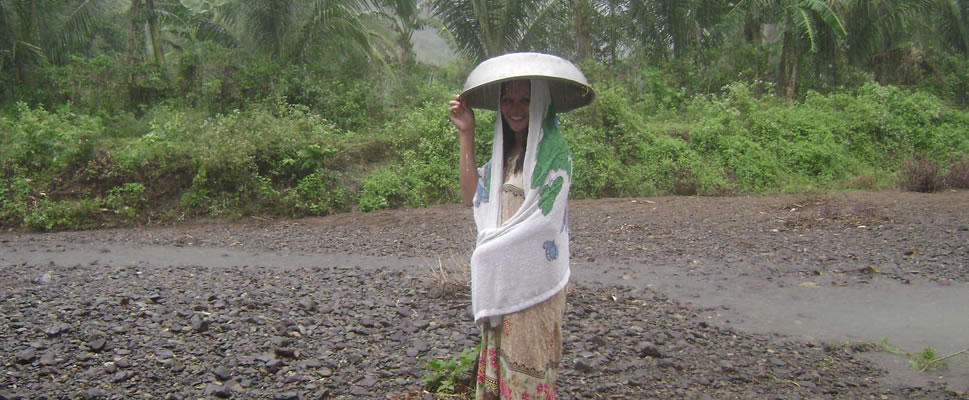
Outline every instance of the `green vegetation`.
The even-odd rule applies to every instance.
[[[918,353],[910,353],[889,344],[887,339],[883,339],[882,343],[877,347],[882,350],[892,354],[904,356],[908,358],[908,365],[909,369],[919,372],[923,372],[944,369],[948,367],[946,361],[962,355],[969,354],[969,348],[943,356],[938,355],[933,346],[928,346]]]
[[[471,376],[474,366],[478,360],[478,354],[480,351],[480,346],[467,348],[448,360],[432,360],[425,364],[423,368],[426,373],[423,378],[426,388],[433,393],[453,393],[458,392],[467,393],[474,388],[472,385],[474,377]]]
[[[777,1],[749,0],[733,4],[696,0],[668,2],[524,1],[499,13],[468,14],[469,2],[416,2],[345,0],[330,2],[207,0],[160,2],[142,0],[0,1],[0,227],[43,231],[168,222],[195,217],[297,217],[458,202],[457,139],[445,106],[480,58],[523,49],[552,52],[577,61],[598,93],[593,105],[560,116],[562,133],[573,153],[572,198],[667,195],[721,195],[899,188],[921,192],[969,188],[969,57],[965,47],[969,1],[794,1],[787,7]],[[413,33],[429,26],[439,30],[461,56],[449,64],[437,66],[415,63]],[[477,160],[488,158],[495,113],[478,111]],[[475,2],[488,10],[499,2]]]

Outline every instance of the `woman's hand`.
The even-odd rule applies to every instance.
[[[474,114],[471,108],[467,106],[467,102],[456,95],[449,103],[449,113],[450,119],[462,136],[474,134],[475,123]]]
[[[450,108],[449,113],[450,119],[459,132],[459,175],[462,200],[465,205],[472,206],[478,178],[474,153],[474,133],[475,125],[474,114],[471,108],[467,106],[466,101],[462,100],[459,96],[455,96],[449,103]]]

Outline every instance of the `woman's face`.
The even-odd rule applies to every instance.
[[[517,80],[505,84],[504,90],[500,102],[500,107],[502,115],[505,121],[515,133],[524,133],[528,129],[530,94],[530,81],[526,80]]]

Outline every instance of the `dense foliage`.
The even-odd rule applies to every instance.
[[[728,4],[702,1],[530,1],[516,9],[498,10],[499,1],[431,2],[427,11],[408,1],[340,1],[336,2],[163,0],[0,1],[0,226],[48,230],[173,221],[188,217],[301,216],[458,202],[457,139],[445,107],[479,57],[519,50],[551,51],[577,61],[598,93],[593,105],[561,116],[562,128],[574,154],[573,197],[730,194],[891,188],[925,191],[969,187],[969,63],[963,36],[951,34],[968,28],[969,1],[742,1]],[[436,26],[462,56],[441,65],[417,63],[412,38],[424,26]],[[477,159],[488,157],[495,113],[477,112]]]

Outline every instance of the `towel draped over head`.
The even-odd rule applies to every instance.
[[[559,132],[554,106],[551,101],[548,81],[544,79],[531,79],[528,132],[523,167],[524,202],[517,212],[503,223],[500,196],[503,184],[504,158],[502,114],[499,107],[491,160],[477,171],[479,178],[473,204],[473,210],[478,232],[476,248],[471,259],[472,291],[472,307],[476,323],[486,318],[496,326],[500,316],[520,311],[545,300],[564,289],[570,277],[569,258],[569,240],[567,224],[567,202],[571,181],[572,161],[568,146]]]

